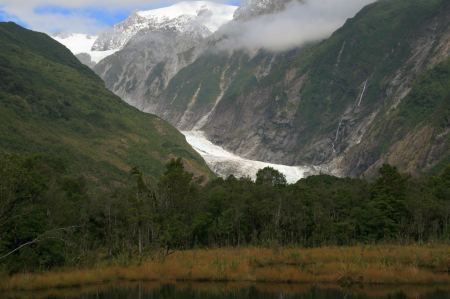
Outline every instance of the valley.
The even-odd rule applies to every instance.
[[[311,37],[301,30],[297,33],[302,43],[276,50],[258,40],[258,47],[251,47],[242,37],[251,33],[251,25],[266,22],[277,24],[274,20],[286,18],[290,21],[289,9],[301,14],[328,13],[323,7],[294,2],[273,1],[247,1],[241,7],[215,6],[206,2],[192,2],[184,17],[176,6],[189,5],[182,3],[162,10],[141,12],[114,26],[96,41],[95,50],[118,51],[93,66],[94,71],[106,82],[106,86],[128,103],[147,113],[156,114],[182,131],[203,131],[207,140],[244,160],[263,161],[278,165],[294,166],[301,165],[335,175],[358,177],[375,175],[378,167],[387,162],[416,176],[426,173],[435,173],[444,169],[450,154],[445,148],[450,148],[447,91],[439,94],[429,110],[424,111],[420,120],[409,118],[405,123],[399,120],[415,109],[412,99],[423,77],[446,64],[450,56],[450,7],[446,1],[425,2],[421,0],[368,1],[352,4],[350,11],[344,11],[334,20],[335,24],[318,37]],[[411,144],[413,138],[417,140],[411,148],[427,148],[418,155],[403,152],[408,150],[403,144]],[[205,11],[210,11],[211,18],[218,18],[222,22],[213,26],[200,15]],[[439,84],[445,91],[447,80],[430,83]]]
[[[0,294],[7,299],[94,298],[292,298],[416,298],[441,299],[449,297],[450,245],[450,0],[272,0],[147,2],[143,1],[111,1],[3,0],[0,9]]]

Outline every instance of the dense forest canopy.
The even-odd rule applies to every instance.
[[[107,191],[95,191],[89,188],[84,178],[67,174],[63,161],[40,155],[23,156],[2,154],[0,158],[0,265],[10,272],[26,270],[42,270],[64,265],[86,265],[95,261],[145,255],[156,250],[167,254],[175,250],[224,246],[256,246],[291,245],[311,247],[329,245],[350,245],[358,243],[402,243],[437,241],[448,241],[450,234],[450,167],[438,176],[415,178],[399,173],[396,168],[386,165],[381,168],[377,179],[370,182],[361,179],[339,178],[326,175],[312,176],[288,186],[283,175],[270,167],[259,171],[255,182],[247,178],[238,179],[232,176],[203,183],[185,170],[181,158],[167,163],[165,173],[156,180],[144,176],[137,166],[130,173],[128,182],[122,187]]]

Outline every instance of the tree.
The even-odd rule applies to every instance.
[[[285,175],[283,174],[271,167],[267,167],[263,169],[262,169],[257,172],[256,179],[256,184],[259,185],[267,185],[275,187],[281,187],[286,186],[287,183]]]
[[[401,226],[405,224],[409,215],[406,205],[406,198],[407,184],[409,178],[399,173],[396,167],[385,164],[379,170],[379,176],[375,183],[372,186],[371,194],[372,196],[372,207],[374,209],[374,215],[377,215],[378,219],[378,227],[373,227],[382,233],[378,235],[378,238],[395,238],[400,232]]]
[[[182,159],[173,159],[167,163],[165,172],[158,181],[158,195],[160,227],[160,240],[162,244],[166,249],[166,252],[173,248],[180,248],[187,245],[192,241],[191,231],[193,218],[193,213],[196,209],[193,205],[198,186],[193,180],[193,174],[185,171]]]
[[[280,229],[280,222],[282,217],[283,199],[283,195],[281,191],[287,184],[286,178],[283,174],[271,167],[267,167],[258,171],[256,177],[256,185],[260,187],[259,191],[264,198],[266,213],[271,219],[271,221],[266,221],[263,225],[266,227],[264,232],[266,241],[280,240],[282,233]]]
[[[1,166],[0,193],[0,255],[10,271],[44,269],[63,264],[65,260],[64,251],[65,242],[64,238],[67,231],[59,228],[76,227],[75,223],[68,223],[71,217],[60,217],[64,212],[74,217],[71,219],[77,219],[77,213],[80,209],[80,202],[77,202],[79,186],[74,180],[65,179],[64,174],[65,169],[60,162],[48,157],[36,155],[26,156],[1,155],[0,160]],[[55,192],[59,197],[52,196]],[[75,207],[70,203],[76,203]]]
[[[15,155],[5,154],[0,154],[0,230],[8,218],[12,217],[16,208],[26,202],[31,202],[42,195],[46,187],[44,176],[36,175],[34,168],[35,168],[36,157],[26,157],[26,158]]]
[[[131,205],[132,213],[134,222],[136,223],[138,235],[138,251],[140,256],[142,256],[143,248],[143,233],[146,222],[147,224],[152,218],[152,214],[153,210],[152,207],[154,207],[155,195],[150,185],[145,182],[143,174],[137,167],[134,167],[130,173],[135,182],[135,194],[129,198]]]

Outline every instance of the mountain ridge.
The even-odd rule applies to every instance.
[[[223,50],[220,45],[230,32],[222,29],[208,37],[164,29],[158,30],[144,29],[134,36],[122,50],[102,61],[93,68],[105,81],[107,87],[127,102],[143,111],[156,114],[170,122],[181,130],[203,130],[209,140],[231,152],[248,159],[287,165],[309,165],[337,175],[372,175],[376,166],[387,161],[413,173],[434,169],[439,161],[423,163],[427,155],[413,158],[414,162],[407,167],[394,145],[406,135],[374,139],[374,132],[381,130],[383,121],[391,119],[390,113],[409,95],[417,79],[449,56],[448,6],[445,1],[401,0],[390,1],[380,0],[365,7],[328,38],[288,50],[275,52],[262,49],[251,51],[245,49]],[[269,1],[252,18],[280,11],[290,1]],[[366,138],[374,143],[393,143],[383,149],[367,142]],[[258,1],[248,1],[241,9],[255,5],[259,8]],[[239,27],[239,21],[234,20],[230,25]],[[430,142],[436,147],[437,141]]]
[[[110,29],[100,34],[98,38],[91,49],[100,51],[122,49],[126,44],[130,40],[141,30],[146,30],[159,31],[165,29],[183,33],[187,31],[192,31],[193,25],[197,28],[197,32],[205,38],[214,32],[222,25],[231,20],[233,14],[236,8],[235,6],[221,4],[205,1],[193,1],[191,2],[180,2],[170,6],[162,8],[145,11],[137,11],[124,21],[115,25]]]
[[[31,31],[12,23],[0,23],[0,97],[2,104],[0,108],[0,150],[5,152],[23,154],[43,153],[65,161],[71,174],[84,175],[90,183],[103,188],[109,185],[117,185],[127,178],[132,167],[139,166],[146,175],[157,176],[163,172],[165,163],[174,157],[183,157],[189,170],[207,178],[213,176],[204,161],[187,143],[183,135],[163,120],[155,116],[143,113],[125,103],[105,88],[103,82],[94,72],[84,65],[64,47],[45,34]]]

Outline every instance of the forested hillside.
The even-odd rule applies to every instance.
[[[208,177],[212,175],[203,160],[186,142],[184,136],[166,122],[157,117],[143,113],[125,103],[106,89],[103,82],[87,67],[83,65],[64,47],[46,35],[24,29],[13,23],[0,23],[0,151],[9,153],[34,154],[38,153],[59,160],[67,169],[67,173],[80,176],[87,180],[90,184],[105,188],[111,185],[120,185],[126,178],[131,168],[139,164],[144,174],[156,176],[162,173],[165,163],[173,157],[183,157],[187,167],[200,176]]]
[[[288,186],[284,176],[269,167],[258,173],[256,182],[232,177],[212,181],[203,187],[183,167],[182,160],[173,160],[167,164],[164,174],[156,179],[145,176],[136,168],[132,170],[126,185],[94,196],[89,195],[83,180],[65,176],[64,167],[46,158],[0,155],[2,197],[0,203],[0,267],[11,272],[43,270],[63,265],[77,267],[103,263],[128,262],[161,252],[163,257],[177,250],[201,248],[241,246],[259,246],[263,247],[284,246],[318,247],[332,245],[376,244],[405,244],[431,242],[447,242],[450,236],[450,167],[438,176],[418,179],[399,173],[396,168],[386,165],[381,167],[375,181],[369,182],[358,179],[342,179],[325,175],[310,177]]]

